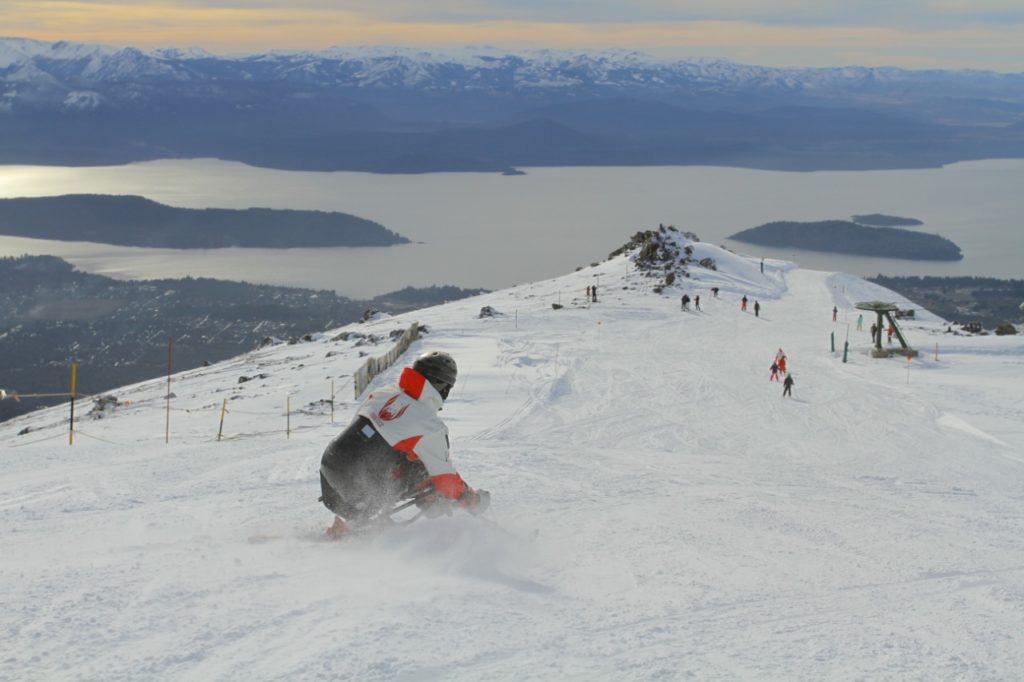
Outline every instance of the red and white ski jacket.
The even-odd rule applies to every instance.
[[[475,492],[467,486],[450,461],[448,428],[437,414],[443,404],[442,397],[423,375],[411,368],[404,368],[398,385],[382,388],[373,392],[359,409],[358,414],[370,420],[377,431],[391,447],[404,453],[410,461],[422,461],[437,492],[447,498],[469,500]]]

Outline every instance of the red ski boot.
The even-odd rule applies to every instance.
[[[330,538],[340,538],[349,532],[349,527],[343,519],[335,515],[335,520],[331,526],[325,529],[325,534]]]

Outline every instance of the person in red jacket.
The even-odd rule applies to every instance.
[[[465,483],[449,459],[448,428],[437,415],[456,380],[458,367],[450,354],[440,351],[430,351],[419,356],[411,367],[404,368],[397,386],[383,387],[370,394],[346,429],[329,443],[321,459],[320,478],[323,504],[336,515],[334,523],[326,532],[333,536],[343,535],[352,526],[365,526],[385,520],[397,503],[411,499],[430,516],[446,513],[454,505],[479,515],[489,507],[490,494],[483,490],[477,491]]]

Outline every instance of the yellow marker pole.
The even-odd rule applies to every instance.
[[[74,415],[77,380],[77,363],[71,363],[71,381],[70,394],[71,398],[70,411],[69,445],[74,445]]]
[[[170,406],[171,394],[172,355],[172,338],[168,337],[168,365],[167,384],[166,407],[165,432],[165,443],[169,443]]]
[[[330,402],[331,406],[331,422],[333,425],[335,418],[335,383],[332,379],[331,386],[331,400]]]
[[[217,441],[221,441],[222,437],[223,426],[225,415],[227,412],[226,407],[227,399],[225,398],[222,404],[222,409],[220,417],[220,424],[218,432]]]

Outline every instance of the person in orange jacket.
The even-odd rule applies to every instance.
[[[404,369],[397,385],[375,390],[359,408],[356,415],[346,429],[329,443],[321,459],[320,475],[323,504],[336,515],[334,523],[326,532],[334,537],[345,534],[351,526],[365,526],[384,520],[397,503],[412,499],[429,517],[448,512],[453,505],[475,514],[482,514],[489,507],[490,493],[483,490],[475,490],[464,482],[449,458],[448,428],[437,415],[456,381],[457,365],[450,355],[441,351],[430,351],[419,356],[411,366]]]

